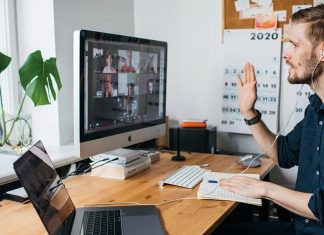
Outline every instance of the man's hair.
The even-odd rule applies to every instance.
[[[295,23],[310,23],[310,25],[308,35],[311,41],[314,42],[319,42],[324,41],[324,4],[320,4],[320,5],[301,10],[297,12],[292,15],[292,22]]]

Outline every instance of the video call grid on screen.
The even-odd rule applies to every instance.
[[[165,64],[164,57],[164,48],[159,46],[146,45],[123,42],[110,42],[99,40],[85,40],[85,79],[84,83],[85,91],[84,133],[94,133],[99,131],[113,129],[128,126],[139,123],[143,123],[163,118],[164,114],[164,68]]]

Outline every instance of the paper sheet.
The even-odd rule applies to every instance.
[[[235,4],[236,11],[240,11],[245,10],[250,8],[250,5],[249,0],[238,0],[234,2]]]
[[[272,0],[258,0],[257,3],[259,5],[266,7],[270,7],[271,3],[272,5]]]
[[[283,22],[285,22],[287,19],[287,11],[285,10],[281,10],[279,11],[274,11],[275,15],[276,13],[278,17],[278,21]]]
[[[257,83],[257,101],[255,106],[262,114],[262,119],[269,129],[274,133],[278,133],[278,118],[280,82],[281,48],[281,29],[273,30],[264,29],[262,30],[241,29],[237,30],[224,30],[224,65],[222,97],[221,118],[218,124],[218,131],[223,132],[251,134],[249,127],[245,124],[243,115],[239,111],[238,103],[239,85],[237,82],[237,77],[238,73],[244,80],[244,65],[248,62],[254,65]]]

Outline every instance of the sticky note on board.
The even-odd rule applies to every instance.
[[[272,4],[272,0],[258,0],[257,4],[262,5],[260,6],[268,7]]]
[[[278,21],[283,22],[285,22],[287,19],[287,11],[285,10],[281,10],[279,11],[274,11],[275,15],[276,13],[278,17]]]
[[[248,9],[240,11],[240,19],[249,19],[254,18],[259,14],[272,14],[273,12],[273,5],[272,5],[269,7],[263,7],[253,4],[255,5],[250,5],[252,6]]]
[[[249,0],[238,0],[234,2],[236,10],[236,11],[240,11],[245,10],[250,8],[250,4]]]

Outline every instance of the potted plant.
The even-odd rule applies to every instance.
[[[21,114],[22,109],[26,96],[30,97],[35,106],[50,104],[57,99],[56,90],[60,90],[62,86],[56,63],[56,58],[51,58],[44,61],[42,57],[41,52],[38,50],[29,55],[24,63],[19,70],[20,83],[24,91],[24,94],[17,112],[14,116],[10,117],[6,114],[3,106],[2,91],[0,85],[0,112],[1,116],[0,118],[1,122],[0,131],[0,148],[7,145],[18,151],[23,147],[31,144],[32,140],[31,135],[31,128],[28,122]],[[11,61],[10,57],[0,52],[0,74],[7,68]],[[14,141],[12,137],[14,130],[17,126],[22,126],[24,130],[19,130],[21,132],[21,138],[16,137]],[[23,136],[27,134],[28,136]]]

